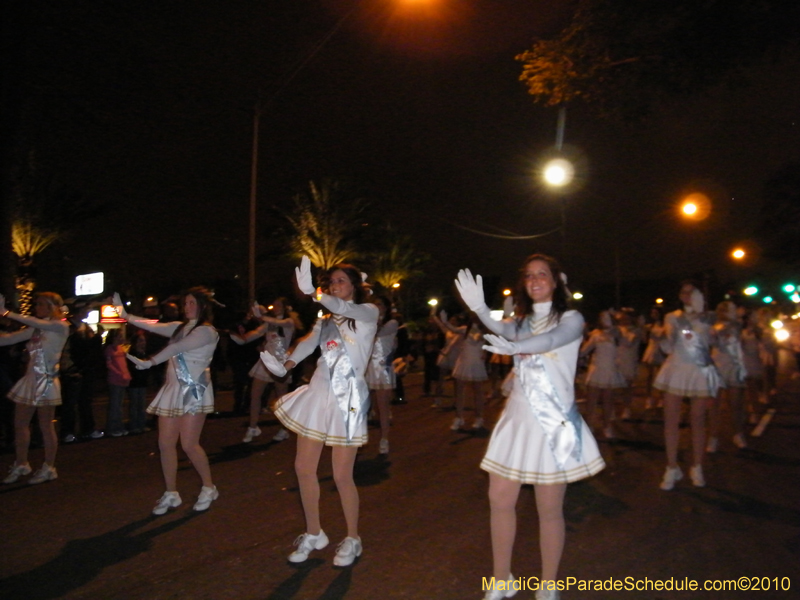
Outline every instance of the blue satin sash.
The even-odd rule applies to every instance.
[[[706,379],[710,396],[716,396],[717,392],[721,386],[721,380],[718,372],[712,361],[708,341],[708,336],[694,330],[693,322],[682,312],[676,320],[679,328],[677,333],[676,348],[683,358],[698,367]]]
[[[347,440],[351,441],[360,426],[367,417],[369,406],[369,388],[363,377],[357,377],[339,328],[329,315],[322,324],[320,336],[320,344],[322,355],[329,370],[332,391],[345,421]]]
[[[53,371],[47,369],[44,350],[41,339],[42,333],[40,330],[36,329],[27,345],[27,348],[32,371],[34,375],[34,390],[33,405],[39,405],[50,389],[59,373],[59,365],[56,364]]]
[[[185,413],[195,414],[202,404],[202,399],[210,381],[210,371],[207,367],[196,382],[189,371],[183,352],[174,357],[176,366],[176,375],[181,387],[183,408]]]

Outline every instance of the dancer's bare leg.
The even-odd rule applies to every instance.
[[[208,458],[204,450],[200,444],[200,438],[206,417],[206,414],[197,414],[193,415],[186,415],[176,418],[179,425],[181,446],[201,478],[203,487],[213,487],[213,485]]]
[[[38,409],[38,422],[42,434],[45,452],[45,462],[52,467],[55,462],[58,445],[58,440],[55,428],[55,406],[40,406]]]
[[[691,429],[693,449],[693,465],[702,465],[705,454],[706,433],[705,430],[705,420],[706,408],[713,398],[706,397],[702,398],[691,398]]]
[[[555,484],[551,485],[534,485],[540,530],[540,547],[542,559],[542,579],[546,581],[552,581],[556,580],[565,540],[565,523],[563,515],[563,505],[567,484]]]
[[[679,427],[682,398],[674,394],[664,393],[664,416],[665,442],[668,467],[675,468],[678,466],[677,459],[679,436]]]
[[[388,440],[389,437],[391,410],[392,389],[378,389],[378,390],[374,390],[378,408],[381,432],[381,437]]]
[[[317,473],[318,466],[323,446],[322,442],[298,435],[297,440],[297,450],[295,462],[295,466],[306,523],[306,532],[312,535],[319,535],[321,529],[319,511],[320,488]]]
[[[490,472],[489,477],[490,482],[489,486],[490,518],[493,560],[493,574],[497,582],[508,580],[511,570],[511,561],[517,523],[516,505],[522,484],[505,478]]]
[[[15,403],[14,411],[15,437],[16,464],[21,465],[28,462],[28,454],[30,443],[31,434],[30,429],[30,423],[36,410],[35,406],[18,403]]]
[[[357,454],[358,448],[353,446],[349,447],[333,446],[332,451],[332,458],[333,474],[339,495],[347,526],[347,537],[358,538],[359,504],[359,494],[353,478],[354,466]]]
[[[262,396],[266,387],[268,382],[259,379],[254,377],[251,381],[251,397],[250,402],[249,425],[250,428],[256,428],[260,417],[262,405]]]

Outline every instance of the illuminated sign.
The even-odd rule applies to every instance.
[[[102,272],[79,275],[75,278],[75,295],[77,296],[101,294],[104,290],[104,276],[103,272]]]
[[[113,323],[121,323],[126,322],[118,314],[113,305],[103,305],[100,309],[100,324]]]

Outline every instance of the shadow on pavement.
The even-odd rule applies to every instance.
[[[619,499],[601,492],[593,485],[591,480],[583,480],[569,485],[564,504],[564,515],[567,523],[580,523],[590,515],[600,515],[607,518],[613,518],[618,517],[631,510],[627,504]]]
[[[98,576],[105,568],[130,559],[150,549],[154,538],[179,527],[191,520],[199,513],[194,513],[138,534],[132,533],[139,528],[153,522],[159,517],[148,517],[95,537],[68,541],[60,554],[48,562],[29,571],[0,580],[0,598],[36,600],[47,600],[61,597],[88,583]]]
[[[289,600],[296,597],[301,588],[303,583],[313,569],[320,567],[325,561],[322,559],[310,559],[297,565],[291,565],[296,569],[295,573],[278,585],[273,592],[266,596],[266,600]]]
[[[763,501],[731,491],[717,488],[708,488],[703,492],[695,493],[696,498],[724,512],[732,513],[749,516],[754,518],[781,523],[789,527],[800,527],[800,510]]]

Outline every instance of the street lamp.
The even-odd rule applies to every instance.
[[[741,248],[735,248],[731,253],[732,258],[736,260],[741,260],[745,258],[746,254],[745,250]]]

